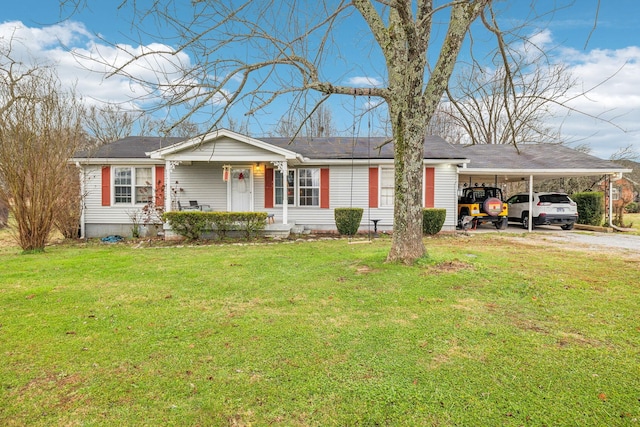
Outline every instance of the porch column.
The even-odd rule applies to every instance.
[[[608,224],[609,226],[613,226],[613,198],[612,200],[613,192],[613,178],[610,174],[609,179],[609,185],[608,192],[609,190],[609,195],[608,200],[609,198],[608,214],[609,218],[608,219]],[[624,224],[620,226],[624,227]]]
[[[283,207],[282,212],[283,220],[283,224],[288,224],[288,170],[287,161],[281,162],[281,168],[283,179]]]
[[[528,232],[531,232],[533,228],[533,223],[532,225],[533,219],[533,175],[529,175],[529,202],[528,223]]]
[[[287,161],[286,160],[282,161],[277,161],[271,162],[278,170],[282,174],[283,180],[283,192],[282,215],[283,219],[282,220],[283,224],[288,224],[288,168]]]
[[[165,161],[165,182],[164,197],[165,195],[164,203],[165,201],[164,211],[167,212],[171,211],[172,202],[171,198],[172,194],[171,187],[171,172],[174,166],[171,161]]]
[[[85,196],[86,180],[85,171],[82,167],[79,162],[76,162],[76,166],[78,170],[79,175],[80,187],[80,234],[79,238],[84,239],[86,238],[86,229],[85,221],[86,217],[85,212]]]
[[[165,212],[171,211],[174,204],[172,197],[173,190],[172,189],[172,181],[171,174],[175,167],[181,163],[180,161],[174,161],[168,160],[165,164],[165,175],[166,173],[165,182]]]

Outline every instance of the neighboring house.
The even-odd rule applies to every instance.
[[[611,191],[612,209],[616,217],[621,217],[624,213],[624,211],[628,204],[635,201],[638,201],[638,193],[637,188],[640,188],[639,184],[626,177],[620,177],[617,179],[604,179],[599,181],[594,187],[599,191],[605,192],[605,205],[608,206],[609,193],[609,186],[611,183]]]
[[[193,201],[215,211],[263,211],[273,216],[273,224],[268,224],[267,229],[288,231],[292,227],[314,231],[335,231],[334,209],[340,207],[360,207],[364,209],[361,230],[371,229],[373,219],[378,220],[378,231],[392,230],[393,222],[394,182],[393,146],[386,138],[329,138],[297,139],[292,142],[289,138],[253,138],[222,129],[203,136],[184,141],[176,138],[128,137],[102,147],[93,153],[77,153],[72,160],[80,168],[84,201],[81,228],[83,237],[98,237],[112,234],[131,235],[133,215],[151,201],[168,211],[177,210]],[[462,150],[439,137],[430,136],[425,139],[424,163],[423,206],[444,208],[447,212],[443,230],[455,230],[456,223],[458,168],[468,162]]]

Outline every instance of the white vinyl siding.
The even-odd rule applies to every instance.
[[[187,149],[178,153],[167,155],[166,160],[204,162],[210,162],[214,159],[216,162],[231,163],[235,163],[240,162],[244,159],[251,164],[259,162],[282,161],[282,156],[277,154],[249,144],[240,143],[238,141],[227,138],[222,138],[213,142],[208,142],[192,148]]]
[[[289,205],[288,210],[288,224],[297,224],[312,230],[335,230],[334,209],[338,207],[360,207],[364,210],[360,231],[373,230],[371,219],[379,219],[378,231],[391,230],[393,223],[393,210],[387,207],[369,208],[368,191],[369,165],[331,165],[329,174],[330,184],[330,209],[312,208]],[[207,204],[215,211],[227,211],[227,183],[223,181],[222,162],[193,162],[176,165],[174,169],[165,168],[166,197],[171,197],[175,205],[176,197],[186,204],[191,200],[196,200],[201,204]],[[141,207],[130,204],[107,206],[101,206],[101,165],[84,167],[85,187],[86,195],[84,201],[85,225],[105,226],[111,224],[121,224],[127,231],[131,222],[128,213]],[[447,209],[444,230],[454,230],[456,225],[457,183],[457,168],[453,165],[426,165],[435,168],[435,207]],[[276,222],[282,220],[282,206],[264,209],[265,186],[264,181],[264,166],[261,171],[253,170],[253,186],[248,190],[252,191],[255,211],[267,211],[275,214]],[[315,164],[304,169],[318,169],[329,166]],[[139,165],[133,165],[133,167],[150,167]],[[245,166],[252,165],[248,161]]]
[[[142,204],[133,204],[130,198],[128,203],[115,203],[116,197],[116,173],[115,169],[121,168],[131,170],[131,168],[145,168],[150,170],[152,175],[153,179],[158,179],[153,171],[154,166],[144,165],[146,166],[138,165],[123,167],[117,166],[112,168],[111,187],[111,195],[113,204],[110,206],[102,206],[102,166],[85,166],[82,173],[84,181],[84,216],[86,224],[127,224],[127,228],[131,223],[130,215],[137,210],[143,208]],[[130,194],[134,194],[134,189],[132,189]]]

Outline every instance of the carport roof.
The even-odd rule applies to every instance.
[[[478,182],[490,182],[497,181],[502,182],[523,180],[531,176],[549,178],[554,178],[570,176],[590,176],[611,175],[631,172],[631,170],[611,161],[601,159],[572,149],[559,144],[520,144],[517,149],[512,145],[474,145],[461,147],[461,152],[471,161],[459,169],[459,174]]]

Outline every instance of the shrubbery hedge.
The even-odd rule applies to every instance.
[[[211,231],[217,234],[217,238],[226,238],[228,231],[237,231],[242,232],[247,239],[254,237],[266,226],[267,212],[213,212],[191,211],[173,211],[164,213],[162,217],[163,221],[168,222],[172,230],[188,240],[197,240],[201,238],[203,233]]]
[[[601,226],[604,219],[604,194],[601,192],[584,192],[580,193],[574,193],[571,197],[576,203],[579,217],[577,222],[581,224],[597,226]]]
[[[356,234],[360,225],[364,209],[362,208],[336,208],[334,211],[334,216],[336,225],[338,232],[342,235],[352,236]]]
[[[640,211],[640,205],[636,202],[630,202],[625,208],[628,214],[629,213],[639,213]]]
[[[434,235],[438,233],[442,228],[444,224],[446,217],[446,209],[438,208],[424,208],[423,211],[423,223],[422,227],[423,231],[423,234],[430,235]]]

